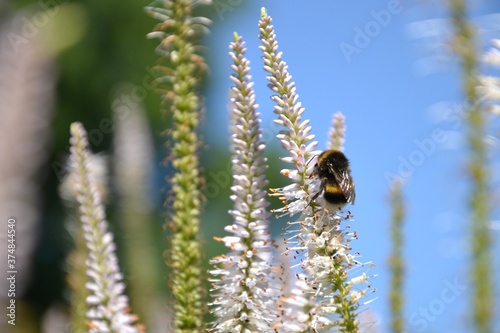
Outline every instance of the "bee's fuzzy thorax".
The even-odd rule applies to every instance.
[[[321,153],[318,157],[318,165],[320,165],[324,162],[326,161],[330,161],[334,164],[335,164],[340,168],[348,168],[349,166],[349,162],[345,155],[340,151],[336,150],[326,150]]]

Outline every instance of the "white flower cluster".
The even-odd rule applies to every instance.
[[[479,77],[479,85],[477,90],[480,95],[482,101],[486,102],[489,111],[496,115],[500,115],[500,79],[498,75],[483,75]],[[494,39],[492,42],[492,47],[484,54],[482,59],[485,64],[490,66],[498,70],[500,67],[500,40]]]
[[[341,151],[344,151],[345,131],[346,130],[345,123],[345,116],[340,112],[338,112],[332,115],[332,125],[330,129],[328,137],[329,137],[329,141],[327,143],[327,149],[333,149]]]
[[[266,199],[267,193],[265,189],[268,183],[264,175],[266,159],[262,156],[265,146],[261,139],[260,121],[256,109],[255,98],[249,74],[249,61],[244,57],[245,49],[241,37],[235,36],[235,40],[231,45],[231,57],[234,63],[232,67],[235,72],[231,78],[234,84],[231,102],[232,106],[232,158],[233,174],[232,199],[235,207],[229,212],[235,221],[224,229],[231,235],[219,239],[231,250],[228,254],[216,257],[210,263],[217,266],[211,272],[213,285],[212,294],[214,298],[212,311],[216,317],[212,332],[274,332],[279,313],[277,306],[280,291],[276,288],[277,279],[275,275],[276,270],[272,265],[272,241],[270,235],[267,207],[269,203]]]
[[[273,211],[284,217],[298,216],[297,220],[288,222],[283,252],[289,257],[298,255],[299,263],[295,265],[282,259],[280,268],[272,264],[272,243],[269,232],[264,172],[266,160],[261,156],[265,146],[261,141],[261,134],[252,85],[250,81],[248,61],[244,57],[245,49],[240,37],[235,34],[235,42],[231,44],[234,73],[232,79],[234,86],[231,92],[231,122],[234,183],[232,187],[234,207],[230,212],[234,219],[234,223],[224,229],[231,235],[217,239],[231,249],[228,254],[214,258],[211,262],[215,267],[211,272],[213,285],[212,294],[214,301],[211,305],[216,318],[211,331],[216,332],[315,332],[334,327],[343,332],[359,332],[356,316],[360,301],[371,287],[367,286],[368,277],[364,272],[359,276],[355,270],[362,266],[351,251],[350,241],[357,238],[356,232],[348,232],[349,226],[342,225],[353,215],[336,211],[329,211],[311,200],[314,195],[322,190],[320,181],[313,174],[316,158],[320,152],[315,150],[317,145],[308,120],[301,120],[304,109],[299,102],[294,83],[285,62],[281,58],[270,17],[263,10],[259,24],[265,70],[271,74],[267,78],[274,93],[273,100],[276,104],[274,111],[277,115],[275,122],[285,128],[276,136],[289,155],[280,159],[294,166],[289,169],[284,169],[280,172],[291,180],[291,184],[279,189],[273,189],[271,195],[279,197],[285,206]],[[343,144],[345,127],[343,115],[337,114],[333,119],[334,128],[330,134],[332,144],[340,150]],[[289,283],[287,276],[277,276],[277,272],[289,273],[293,270],[298,271]]]
[[[351,218],[349,211],[344,217],[310,202],[313,195],[321,190],[319,180],[312,176],[316,156],[320,153],[314,150],[318,144],[314,140],[308,120],[301,120],[304,109],[299,102],[294,83],[280,52],[270,17],[263,11],[259,24],[265,70],[271,74],[267,77],[272,91],[277,94],[271,98],[277,103],[273,110],[278,116],[276,122],[285,128],[276,136],[290,155],[281,159],[293,164],[295,168],[282,170],[282,174],[291,180],[292,184],[279,189],[274,189],[273,195],[278,196],[284,203],[284,207],[274,210],[284,216],[300,215],[296,221],[288,222],[287,235],[287,255],[297,252],[300,256],[300,264],[303,274],[297,275],[298,279],[292,295],[286,295],[283,307],[285,316],[285,332],[301,332],[307,329],[320,330],[335,326],[341,331],[358,332],[357,310],[361,299],[371,287],[366,285],[368,277],[364,274],[359,277],[355,276],[353,268],[361,266],[351,251],[350,241],[357,238],[356,232],[347,232],[350,226],[341,226],[341,222]],[[337,131],[329,136],[338,138],[337,143],[343,143],[343,125]],[[336,123],[343,122],[338,115]]]

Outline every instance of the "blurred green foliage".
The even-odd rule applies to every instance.
[[[58,190],[69,149],[69,125],[76,120],[82,122],[87,130],[93,152],[111,154],[113,136],[112,105],[116,90],[125,82],[133,84],[130,98],[144,105],[155,140],[155,170],[151,178],[155,212],[150,221],[141,221],[156,237],[157,261],[165,275],[158,279],[162,284],[158,286],[159,292],[168,295],[167,270],[161,257],[166,245],[164,231],[160,232],[165,216],[163,201],[170,190],[165,179],[169,171],[162,162],[166,155],[165,137],[161,134],[170,126],[161,106],[161,98],[154,90],[154,67],[159,57],[154,51],[158,40],[148,40],[146,36],[157,22],[145,14],[143,8],[150,2],[125,0],[95,1],[73,1],[51,0],[29,1],[20,0],[0,8],[0,18],[7,18],[27,9],[26,20],[31,21],[35,12],[46,12],[51,10],[51,14],[58,15],[57,6],[70,3],[79,11],[79,17],[66,17],[59,30],[50,30],[51,38],[58,39],[75,29],[82,32],[75,44],[61,51],[55,58],[58,75],[58,80],[55,113],[52,123],[52,134],[51,149],[47,164],[39,175],[44,195],[39,239],[33,260],[33,279],[24,300],[37,319],[40,328],[40,320],[49,307],[55,304],[67,304],[69,293],[65,280],[67,267],[66,258],[73,246],[73,240],[65,224],[73,212],[61,202]],[[205,272],[208,268],[208,260],[224,251],[224,246],[214,241],[213,236],[224,236],[223,226],[232,222],[227,210],[233,206],[229,198],[232,181],[230,173],[230,157],[227,143],[210,141],[201,150],[203,167],[206,177],[205,186],[206,200],[202,226]],[[107,215],[118,246],[118,254],[123,255],[123,247],[128,246],[119,227],[119,199],[111,182],[111,196],[108,202]],[[279,148],[275,147],[267,153],[272,165],[267,173],[271,188],[283,186],[286,177],[277,176],[281,167],[276,164]],[[205,123],[203,133],[204,138],[211,138],[211,132],[229,124],[210,125]],[[279,235],[285,223],[270,216],[274,235]],[[207,18],[217,14],[217,8],[201,9]],[[277,198],[270,198],[273,208],[279,205]],[[46,29],[43,21],[36,29]],[[78,27],[68,27],[64,24],[82,25]],[[244,5],[233,8],[237,10],[244,10]],[[221,20],[214,18],[215,24],[222,24]],[[205,84],[210,84],[211,77],[207,77]],[[123,268],[127,282],[127,268]],[[218,61],[209,57],[208,61]]]

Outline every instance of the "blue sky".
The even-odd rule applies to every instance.
[[[352,246],[363,254],[362,260],[374,262],[377,267],[369,272],[379,276],[371,281],[377,289],[377,300],[367,306],[381,321],[381,332],[387,331],[389,230],[388,179],[391,175],[408,175],[404,191],[408,206],[405,227],[407,268],[405,286],[407,294],[406,315],[409,332],[471,332],[468,324],[470,288],[467,283],[468,233],[467,185],[465,167],[466,157],[463,114],[460,108],[462,102],[460,74],[455,60],[445,47],[450,31],[446,21],[447,11],[442,2],[430,1],[391,0],[362,2],[317,1],[308,6],[299,1],[280,2],[215,0],[212,29],[207,41],[212,80],[207,96],[208,124],[217,124],[221,142],[227,141],[227,100],[230,76],[228,46],[235,30],[246,42],[264,132],[272,131],[274,116],[260,56],[257,24],[262,6],[266,7],[273,20],[280,49],[294,79],[301,102],[306,109],[304,118],[310,118],[320,149],[324,149],[332,114],[340,110],[346,116],[347,132],[345,153],[351,161],[357,192],[353,228],[358,231],[359,239]],[[495,1],[474,1],[472,20],[480,27],[483,47],[491,37],[500,38],[500,15],[500,4]],[[497,257],[492,265],[499,267]],[[498,230],[491,233],[498,238]]]

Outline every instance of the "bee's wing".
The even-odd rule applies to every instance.
[[[335,170],[332,166],[329,166],[330,171],[334,176],[346,199],[350,204],[354,204],[355,198],[355,192],[354,183],[348,169]]]

